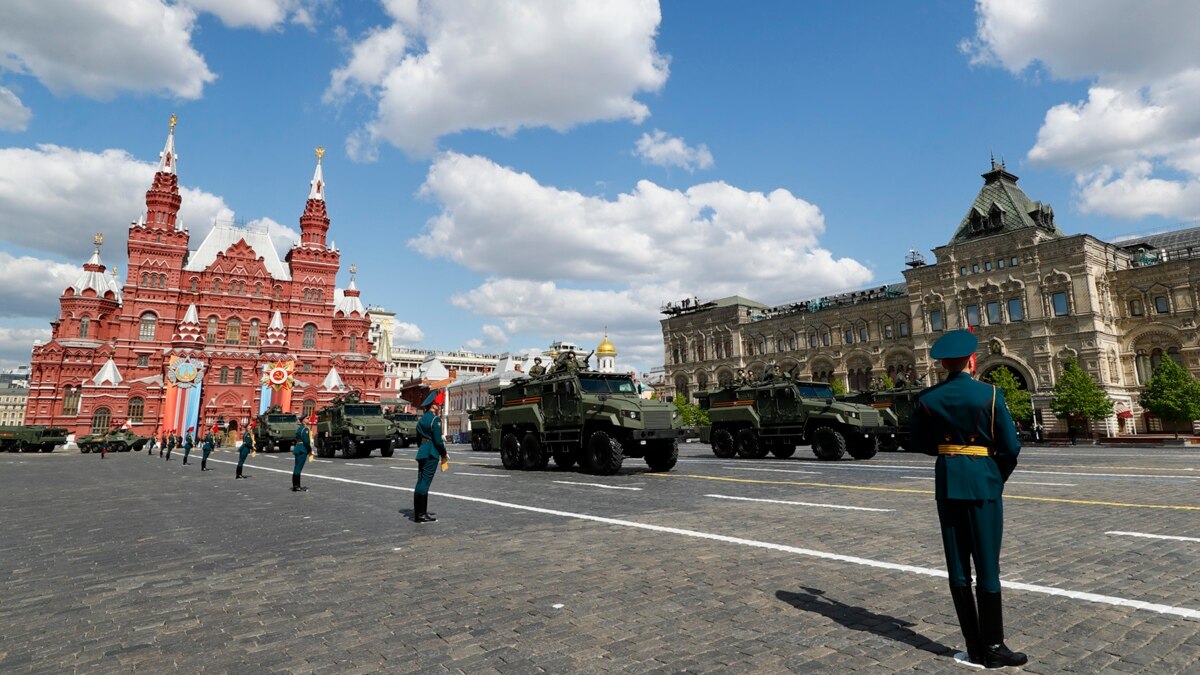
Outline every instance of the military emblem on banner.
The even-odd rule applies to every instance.
[[[285,389],[291,389],[294,383],[294,362],[290,361],[280,361],[269,363],[264,365],[262,383],[276,390]]]
[[[167,380],[172,384],[182,389],[186,389],[195,386],[201,378],[205,365],[188,357],[179,358],[175,356],[171,361],[166,374]]]

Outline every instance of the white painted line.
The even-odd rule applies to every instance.
[[[1010,480],[1004,484],[1007,485],[1025,485],[1048,486],[1055,486],[1072,487],[1077,485],[1075,484],[1052,483],[1038,482],[1016,481]],[[918,480],[935,480],[935,477],[904,476],[900,478]]]
[[[499,478],[508,478],[512,476],[501,474],[484,474],[461,472],[453,472],[457,475],[470,476],[482,477]]]
[[[1127,478],[1160,479],[1164,478],[1194,480],[1198,477],[1194,475],[1187,476],[1183,475],[1157,475],[1135,474],[1118,474],[1102,473],[1080,472],[1066,472],[1035,470],[1018,470],[1013,473],[1031,474],[1034,475],[1059,475],[1083,477],[1116,477]]]
[[[403,467],[393,466],[392,469],[398,470],[417,471],[418,469],[414,467]]]
[[[640,491],[643,489],[639,487],[612,486],[603,484],[582,482],[566,481],[553,481],[554,483],[570,485],[589,486],[607,489],[612,489],[627,490]]]
[[[431,491],[434,496],[491,506],[598,523],[613,526],[670,534],[792,554],[929,577],[944,579],[948,576],[944,570],[889,562],[718,534],[531,506],[478,497]],[[1115,606],[1120,606],[1167,615],[1200,620],[1200,609],[1158,604],[1118,597],[1013,581],[1002,581],[1002,585],[1007,588]],[[308,474],[313,478],[396,491],[413,492],[414,488],[390,485],[317,474]],[[255,467],[256,469],[288,474],[291,470]],[[237,464],[227,460],[209,460],[229,464]]]
[[[552,605],[552,608],[557,609],[561,609],[566,605],[559,603],[555,603],[557,604]]]
[[[1185,537],[1181,536],[1159,535],[1144,533],[1116,531],[1109,531],[1104,534],[1111,535],[1129,536],[1133,537],[1192,542],[1200,542],[1200,538]]]
[[[396,547],[391,550],[395,551],[399,551],[404,550],[400,547]]]
[[[797,470],[760,468],[748,467],[731,467],[741,470],[751,471],[785,473],[796,474],[803,474],[820,475],[821,472]]]
[[[372,468],[372,465],[361,464],[357,463],[350,463],[348,462],[343,464],[350,466]]]
[[[826,504],[779,500],[730,496],[713,494],[703,495],[712,498],[754,502],[805,506],[849,510],[879,512],[891,512],[895,510],[889,509]]]

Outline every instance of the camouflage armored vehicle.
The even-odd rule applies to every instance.
[[[907,450],[910,421],[915,407],[915,401],[924,388],[920,386],[911,386],[885,390],[862,392],[842,397],[847,402],[869,405],[880,411],[884,424],[894,428],[894,433],[890,436],[880,438],[880,450],[886,451]]]
[[[26,452],[38,451],[43,452],[52,452],[56,446],[67,444],[67,430],[63,428],[49,427],[42,425],[7,425],[0,427],[0,451],[15,452],[21,451]]]
[[[257,423],[253,431],[255,444],[258,451],[263,452],[285,452],[290,450],[295,441],[295,435],[298,424],[298,416],[293,413],[284,413],[279,406],[273,406],[257,417]]]
[[[420,416],[412,413],[405,413],[395,412],[384,415],[393,424],[393,436],[392,434],[393,445],[402,448],[408,448],[417,439],[416,428]]]
[[[836,401],[830,385],[822,382],[775,380],[737,386],[729,386],[715,391],[698,393],[700,407],[708,411],[712,426],[701,429],[701,441],[708,440],[718,458],[763,458],[769,453],[778,458],[792,457],[798,445],[811,444],[815,457],[824,460],[838,460],[847,452],[855,459],[868,459],[876,454],[879,438],[891,434],[892,430],[885,426],[878,410],[869,406]]]
[[[343,459],[368,457],[374,449],[379,449],[383,457],[391,457],[394,451],[392,446],[393,424],[385,417],[381,404],[361,402],[355,391],[333,399],[331,404],[317,411],[317,423],[315,432],[316,452],[319,457],[334,457],[340,449]]]
[[[494,406],[483,406],[469,411],[470,435],[470,443],[473,451],[484,452],[498,449],[499,443],[493,443],[491,421],[494,414]]]
[[[105,434],[93,434],[77,439],[76,443],[82,453],[100,452],[102,443],[107,441],[108,447],[108,452],[117,452],[140,451],[150,441],[149,437],[142,437],[129,430],[123,429],[115,429]]]
[[[542,470],[553,457],[557,466],[565,469],[578,465],[588,472],[605,475],[618,473],[626,457],[643,458],[652,471],[668,471],[676,465],[678,454],[677,440],[681,433],[675,407],[669,403],[640,399],[629,375],[599,373],[583,369],[567,369],[534,379],[518,378],[507,385],[490,389],[496,407],[488,423],[492,438],[498,438],[502,464],[508,469]]]

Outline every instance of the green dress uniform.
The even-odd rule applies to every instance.
[[[183,441],[184,454],[183,459],[183,464],[188,464],[188,458],[194,446],[194,443],[191,428],[185,435]]]
[[[206,465],[209,456],[213,450],[215,445],[214,435],[210,431],[204,438],[202,446],[202,457],[201,470],[205,471],[209,470]]]
[[[414,491],[414,503],[413,518],[414,522],[431,522],[437,519],[428,511],[428,493],[439,463],[448,460],[448,455],[444,442],[444,436],[441,417],[437,415],[430,409],[435,403],[441,405],[444,400],[444,391],[430,392],[423,404],[425,412],[417,424],[416,433],[421,442],[415,459],[418,463],[418,478]]]
[[[922,392],[916,402],[910,435],[915,450],[938,457],[935,464],[935,496],[951,592],[971,661],[989,667],[1025,664],[1026,656],[1009,650],[1004,644],[999,573],[999,560],[1003,527],[1002,495],[1004,484],[1016,467],[1020,445],[1015,426],[1002,393],[997,387],[977,381],[968,372],[958,372]],[[949,332],[935,343],[930,356],[936,359],[956,359],[972,355],[979,344],[973,334],[966,330]],[[971,565],[973,560],[976,572],[976,598],[971,595]]]
[[[148,443],[147,444],[147,450],[149,455],[152,455],[154,448],[156,444],[156,437],[152,434]]]
[[[176,438],[173,433],[168,436],[167,446],[166,461],[170,461],[171,452],[176,446]]]
[[[159,457],[164,457],[164,450],[167,444],[167,436],[164,432],[160,437],[158,448],[159,452]]]
[[[310,430],[302,422],[298,427],[295,435],[296,440],[292,447],[295,461],[292,479],[292,491],[307,491],[307,487],[301,486],[301,476],[302,470],[312,449],[312,438]]]
[[[236,479],[248,478],[249,476],[243,474],[243,466],[245,461],[255,447],[255,438],[251,429],[247,429],[243,436],[242,443],[239,449],[239,459],[236,472]]]

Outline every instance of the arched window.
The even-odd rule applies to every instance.
[[[145,312],[140,316],[139,335],[139,340],[144,341],[153,341],[155,338],[157,316],[151,312]]]
[[[216,344],[217,340],[218,322],[217,317],[213,316],[208,319],[206,335],[206,340],[208,344]]]
[[[1179,347],[1169,347],[1166,354],[1180,366],[1185,368],[1183,359]]]
[[[80,319],[79,337],[85,338],[89,337],[90,323],[89,317],[85,316]]]
[[[130,423],[141,423],[145,412],[145,400],[141,397],[134,397],[129,400],[128,407],[128,412],[127,416]]]
[[[234,371],[233,384],[238,385],[242,384],[243,378],[243,368],[239,366],[240,367],[235,367]]]
[[[275,285],[273,291],[273,299],[277,301],[281,299],[281,295],[282,291],[281,286]]]
[[[304,401],[302,408],[302,415],[305,420],[310,419],[315,409],[316,404],[314,400],[310,399]]]
[[[64,392],[63,407],[63,415],[77,415],[79,411],[79,407],[81,392],[80,387],[73,387],[67,386]]]
[[[1154,298],[1155,311],[1159,314],[1166,314],[1170,311],[1168,299],[1165,295],[1161,295]]]
[[[227,384],[229,380],[229,366],[222,366],[219,371],[219,384]]]
[[[228,345],[237,345],[240,341],[240,320],[235,318],[227,320],[225,342]]]
[[[259,321],[256,319],[252,319],[249,326],[248,341],[249,346],[258,346],[259,342]]]
[[[213,280],[213,292],[217,293],[221,292],[221,281],[219,278]]]
[[[1139,385],[1145,385],[1150,377],[1152,369],[1150,356],[1143,350],[1139,350],[1136,355],[1135,360],[1135,371],[1137,379]]]
[[[262,286],[261,282],[255,284],[254,296],[259,298],[262,294]]]
[[[198,292],[199,281],[197,277],[193,277],[190,281],[190,291],[194,293]]]
[[[316,336],[317,328],[315,324],[309,323],[304,326],[303,331],[303,337],[302,348],[307,349],[315,349],[316,345]]]
[[[100,407],[94,411],[92,419],[92,434],[102,434],[110,431],[111,415],[110,409],[106,407]]]
[[[355,352],[357,347],[357,335],[351,334],[349,337],[349,352]]]
[[[144,271],[141,275],[141,285],[144,287],[149,285],[149,281],[150,275]]]

